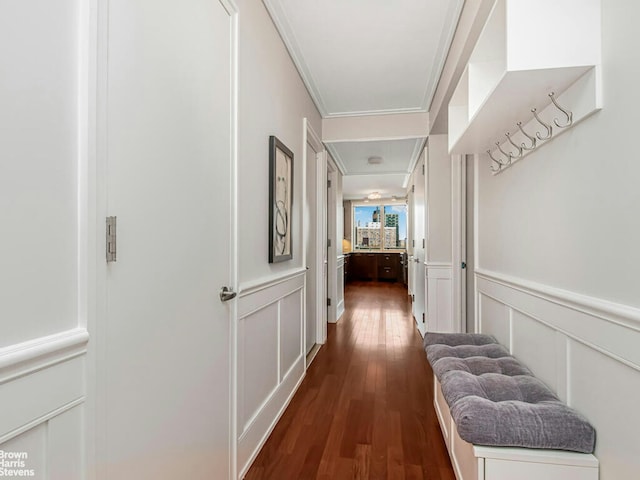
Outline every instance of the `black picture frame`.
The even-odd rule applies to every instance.
[[[293,152],[274,136],[269,136],[269,263],[276,263],[292,259],[293,253],[292,211],[293,203],[294,157]]]

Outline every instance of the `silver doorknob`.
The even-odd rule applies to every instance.
[[[221,290],[219,295],[222,302],[225,302],[230,300],[236,297],[237,293],[235,292],[231,289],[225,286],[223,286]]]

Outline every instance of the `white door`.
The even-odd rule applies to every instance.
[[[233,277],[232,193],[232,81],[233,17],[217,0],[109,0],[107,118],[107,215],[117,216],[117,261],[109,264],[107,274],[107,315],[103,359],[97,361],[105,379],[104,400],[106,440],[105,479],[224,479],[230,477],[230,325],[232,301],[223,303],[219,297],[221,286],[230,284]]]
[[[413,199],[414,209],[413,208],[414,239],[415,243],[413,248],[414,264],[413,294],[415,300],[413,304],[413,314],[417,323],[418,328],[423,335],[425,331],[425,267],[424,263],[426,259],[425,252],[426,239],[425,230],[425,175],[426,149],[424,149],[419,161],[414,172],[414,184],[415,190]]]
[[[305,227],[306,263],[308,268],[306,280],[306,292],[305,349],[307,354],[311,351],[316,343],[317,308],[318,303],[320,300],[317,296],[317,267],[316,263],[317,251],[317,223],[316,219],[317,213],[317,182],[316,178],[317,172],[317,153],[312,142],[307,142],[306,147],[306,187],[305,210]]]

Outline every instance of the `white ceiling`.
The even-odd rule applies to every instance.
[[[423,138],[412,139],[377,141],[351,142],[339,142],[326,145],[337,164],[341,166],[345,175],[358,175],[410,172],[420,153],[420,148],[424,142]],[[371,157],[378,157],[382,158],[382,163],[375,165],[370,165],[367,160]]]
[[[298,70],[323,118],[400,113],[427,112],[435,91],[464,0],[263,0]],[[415,163],[425,138],[413,138],[408,140],[365,141],[326,144],[328,149],[344,173],[343,186],[344,197],[348,199],[362,198],[375,190],[386,196],[404,196],[409,175]],[[385,161],[380,165],[367,165],[366,158],[379,155]]]
[[[406,195],[406,188],[402,186],[405,185],[406,178],[406,174],[384,174],[380,175],[349,175],[343,177],[343,194],[345,200],[361,200],[375,191],[381,194],[382,198],[388,198],[392,196],[403,197]],[[375,184],[375,188],[371,187]]]
[[[463,0],[263,0],[294,60],[320,112],[323,117],[379,113],[426,112],[428,108],[440,74],[462,5]]]
[[[343,194],[346,199],[362,198],[372,192],[377,191],[388,197],[392,195],[403,196],[409,176],[419,156],[424,142],[424,137],[415,139],[351,142],[339,142],[327,144],[327,148],[332,157],[344,173],[343,184]],[[378,157],[382,158],[382,163],[374,165],[368,163],[369,157]]]

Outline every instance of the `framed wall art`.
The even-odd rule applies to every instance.
[[[292,231],[291,227],[293,195],[293,153],[279,140],[274,136],[270,136],[269,145],[269,263],[276,263],[292,259]]]

